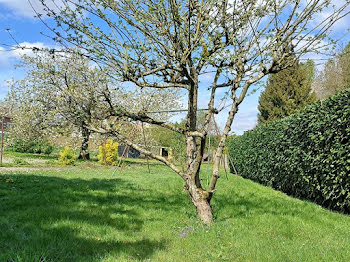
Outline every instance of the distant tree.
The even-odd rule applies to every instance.
[[[313,84],[313,89],[318,99],[323,99],[331,96],[335,94],[340,91],[344,90],[345,88],[350,87],[350,41],[345,48],[338,54],[326,62],[322,71],[318,73],[318,75]]]
[[[7,100],[12,104],[14,119],[13,136],[20,137],[25,134],[25,139],[32,139],[60,134],[65,135],[79,133],[82,140],[80,148],[79,159],[90,159],[88,149],[90,136],[93,131],[89,128],[92,123],[99,123],[108,112],[108,104],[104,96],[104,92],[108,87],[111,102],[122,106],[135,113],[150,110],[161,110],[167,108],[176,108],[180,106],[178,90],[155,90],[148,88],[140,88],[131,90],[127,87],[121,86],[87,59],[76,53],[76,50],[67,49],[60,54],[51,54],[44,52],[39,52],[32,56],[24,56],[20,65],[27,71],[26,77],[22,80],[13,81]],[[118,125],[123,127],[125,135],[133,129],[131,124],[119,119]],[[165,121],[171,116],[165,113],[156,113],[154,118]]]
[[[314,75],[314,64],[311,60],[303,64],[298,63],[275,74],[269,77],[267,83],[266,88],[262,93],[259,100],[258,111],[259,109],[258,120],[259,123],[264,123],[285,117],[294,113],[302,109],[307,105],[316,101],[316,96],[311,90],[311,86]]]
[[[47,129],[48,122],[46,121],[48,112],[44,110],[40,104],[36,102],[35,95],[26,84],[26,80],[13,80],[9,81],[10,89],[5,100],[11,111],[11,116],[12,120],[9,138],[13,144],[18,140],[22,140],[26,142],[35,141],[42,141],[49,137],[53,136],[53,127]]]
[[[341,69],[341,73],[343,80],[344,84],[343,85],[343,89],[348,88],[350,87],[350,42],[349,42],[339,55],[339,61]]]
[[[22,131],[25,134],[32,132],[32,137],[45,136],[54,133],[65,133],[65,131],[74,129],[80,133],[82,140],[79,157],[83,159],[89,159],[88,145],[91,132],[87,127],[93,120],[92,115],[99,105],[99,94],[104,85],[108,85],[108,81],[100,70],[91,66],[88,60],[74,53],[67,53],[63,56],[56,56],[45,53],[38,53],[33,56],[24,56],[20,66],[27,70],[26,76],[23,80],[15,81],[12,86],[7,99],[12,103],[15,114],[13,132],[19,137]]]

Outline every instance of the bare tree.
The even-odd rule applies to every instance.
[[[323,69],[319,71],[317,76],[313,84],[313,88],[316,94],[319,99],[324,99],[337,93],[349,87],[350,81],[350,51],[350,44],[348,43],[346,47],[340,49],[340,52],[326,62]]]
[[[326,37],[332,25],[338,20],[348,14],[349,1],[337,1],[336,6],[325,0],[199,0],[180,1],[176,0],[67,0],[52,10],[45,0],[41,0],[47,15],[54,18],[57,23],[55,28],[48,26],[55,35],[54,39],[64,45],[75,45],[102,67],[108,68],[119,81],[132,83],[136,86],[160,89],[180,89],[187,95],[187,107],[186,126],[182,128],[171,123],[155,119],[152,115],[145,112],[131,112],[111,102],[108,89],[105,93],[105,99],[109,106],[108,118],[122,117],[164,127],[185,136],[187,152],[185,171],[161,156],[154,154],[130,141],[118,131],[108,128],[108,124],[100,127],[99,131],[113,134],[143,153],[166,164],[172,169],[185,181],[187,190],[200,218],[206,223],[211,223],[213,219],[210,203],[219,177],[219,165],[227,137],[238,109],[251,87],[265,76],[282,70],[290,66],[304,54],[322,50],[329,45]],[[210,184],[206,189],[201,183],[199,175],[210,120],[213,114],[219,113],[217,94],[217,89],[225,89],[231,102],[226,122],[216,151]],[[207,112],[203,128],[197,130],[197,118],[200,75],[212,73],[211,85],[206,86],[210,92]],[[328,16],[320,16],[326,8]],[[47,21],[38,13],[44,24]]]

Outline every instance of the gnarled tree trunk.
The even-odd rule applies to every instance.
[[[84,125],[82,125],[82,136],[83,138],[81,146],[80,153],[78,158],[81,159],[88,160],[90,159],[90,155],[88,151],[89,140],[90,136],[90,130]]]
[[[187,189],[189,193],[190,198],[195,207],[196,207],[197,213],[199,217],[203,222],[207,224],[211,224],[213,220],[212,209],[210,205],[210,194],[206,191],[199,185],[196,185],[195,180],[194,182],[193,178],[189,178],[187,181]]]

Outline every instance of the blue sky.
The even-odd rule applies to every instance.
[[[46,28],[39,20],[34,18],[34,12],[26,0],[0,0],[0,43],[12,45],[15,43],[5,29],[10,29],[13,36],[19,43],[25,43],[26,46],[51,47],[56,46],[50,39],[42,35],[40,32],[47,32]],[[16,69],[14,66],[23,52],[29,52],[20,50],[12,51],[6,51],[5,48],[0,46],[0,99],[6,96],[8,89],[7,81],[13,78],[18,79],[22,78],[24,74],[23,70]],[[235,133],[240,134],[252,128],[256,125],[258,109],[257,111],[258,99],[263,88],[259,88],[257,92],[247,97],[240,107],[232,128]],[[347,30],[350,23],[349,16],[335,24],[334,30],[336,34],[342,34]],[[225,118],[225,114],[217,115],[217,121],[221,127],[224,125]],[[200,98],[199,105],[205,107],[208,96],[204,93]],[[37,0],[31,0],[35,7],[40,9]],[[349,38],[348,36],[343,39],[344,43],[348,42]],[[319,56],[313,55],[309,55],[310,58],[319,58]],[[338,2],[343,0],[333,0]]]
[[[5,44],[12,45],[16,43],[12,40],[6,29],[10,29],[13,36],[20,43],[26,43],[27,46],[49,46],[54,44],[47,38],[41,35],[40,32],[45,30],[43,24],[38,20],[33,18],[33,12],[30,6],[27,2],[27,0],[0,0],[0,40],[1,44]],[[23,77],[23,70],[15,69],[15,65],[18,61],[19,56],[27,51],[18,50],[12,51],[6,51],[4,47],[0,47],[0,99],[7,95],[8,87],[6,82],[12,78],[18,79]]]

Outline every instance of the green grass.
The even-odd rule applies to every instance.
[[[58,155],[54,154],[47,155],[43,154],[23,153],[19,152],[9,151],[8,150],[4,152],[2,165],[0,165],[2,167],[47,167],[61,165],[58,161]]]
[[[113,168],[102,167],[92,162],[75,167],[50,170],[18,172],[14,173],[0,173],[0,261],[206,261],[350,261],[350,216],[331,212],[311,203],[291,198],[281,193],[236,176],[230,175],[228,181],[223,177],[219,180],[218,189],[212,203],[216,221],[211,227],[204,226],[199,221],[183,187],[183,181],[162,165],[151,165],[151,174],[148,174],[146,165],[133,164],[126,167],[124,171],[112,176]]]
[[[4,156],[9,157],[18,157],[22,158],[37,159],[44,159],[49,160],[56,159],[58,158],[58,154],[52,154],[48,155],[42,154],[24,153],[12,151],[5,151],[4,154]]]

